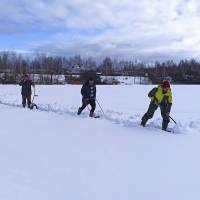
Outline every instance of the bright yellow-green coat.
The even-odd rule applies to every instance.
[[[163,93],[162,86],[160,85],[159,84],[157,92],[155,93],[154,97],[151,98],[151,99],[156,101],[156,102],[160,104],[162,101],[164,96],[167,96],[168,98],[168,102],[171,103],[172,103],[172,94],[171,89],[170,87],[164,95]]]

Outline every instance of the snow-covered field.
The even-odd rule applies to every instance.
[[[0,200],[64,200],[68,199],[73,200],[171,200],[200,200],[200,172],[200,159],[199,155],[200,149],[200,111],[199,100],[200,96],[197,92],[200,86],[172,86],[174,101],[171,114],[178,122],[179,126],[175,130],[175,134],[163,132],[159,129],[161,125],[161,117],[158,111],[153,119],[149,121],[148,127],[144,128],[139,126],[140,119],[148,107],[149,101],[147,93],[153,86],[148,85],[116,86],[97,86],[97,97],[106,115],[101,114],[99,107],[97,107],[97,114],[101,115],[100,119],[89,119],[87,108],[81,117],[76,115],[77,108],[81,103],[80,86],[36,86],[38,96],[36,102],[40,110],[30,110],[21,108],[20,86],[0,86],[0,108],[1,112],[0,147]],[[171,122],[170,127],[175,126]]]

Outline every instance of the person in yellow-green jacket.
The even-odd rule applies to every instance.
[[[148,120],[152,118],[154,114],[158,107],[160,107],[161,113],[163,119],[162,126],[162,130],[167,130],[168,124],[170,121],[170,120],[169,116],[172,104],[172,94],[169,81],[163,81],[163,83],[157,87],[153,88],[149,93],[148,95],[151,100],[148,110],[144,115],[141,120],[141,125],[145,127],[146,124]]]

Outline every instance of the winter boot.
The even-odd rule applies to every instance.
[[[78,115],[80,115],[82,111],[81,107],[80,109],[79,107],[77,114]]]
[[[162,125],[162,130],[166,131],[168,126],[168,124],[169,122],[165,120],[163,120]]]
[[[146,123],[146,121],[145,120],[141,120],[141,121],[140,125],[144,127],[145,127]]]
[[[94,117],[94,113],[90,111],[90,112],[89,116],[92,117]]]

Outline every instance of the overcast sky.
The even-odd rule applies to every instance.
[[[13,50],[21,52],[30,52],[45,53],[55,55],[71,56],[77,54],[84,56],[100,58],[107,55],[122,59],[143,59],[147,61],[173,59],[177,60],[183,58],[198,58],[200,55],[200,0],[70,0],[36,0],[32,1],[28,0],[0,0],[0,50]]]

